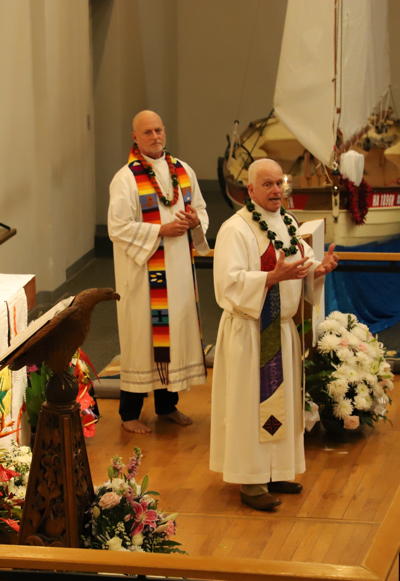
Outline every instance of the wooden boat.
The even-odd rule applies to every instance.
[[[326,223],[326,240],[349,246],[358,245],[377,240],[387,240],[400,234],[400,123],[391,109],[387,29],[387,6],[384,0],[378,4],[372,0],[307,0],[303,2],[288,0],[287,11],[274,99],[274,110],[267,117],[252,122],[240,136],[236,137],[237,124],[220,165],[220,179],[228,202],[236,209],[242,205],[247,193],[247,168],[254,159],[269,157],[279,162],[286,173],[286,205],[301,222],[323,217]],[[350,150],[363,156],[363,181],[357,185],[341,170],[342,154]],[[363,202],[368,207],[365,217],[358,215]]]

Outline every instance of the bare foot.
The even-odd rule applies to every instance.
[[[152,429],[142,422],[138,420],[128,420],[130,421],[126,421],[122,422],[122,426],[124,430],[131,433],[144,434],[149,433],[153,430],[150,430]]]
[[[193,423],[192,419],[184,414],[178,410],[174,410],[176,411],[169,413],[171,414],[162,414],[160,417],[164,418],[179,425],[184,426],[190,425]]]

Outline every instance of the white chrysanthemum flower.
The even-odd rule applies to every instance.
[[[127,549],[123,547],[122,546],[122,539],[116,536],[114,536],[106,541],[107,546],[109,550],[114,551],[127,551]]]
[[[370,394],[369,388],[368,387],[364,382],[360,382],[356,387],[356,391],[357,395],[361,395],[365,396]]]
[[[371,360],[369,356],[365,353],[361,351],[360,351],[355,354],[355,358],[358,365],[364,369],[368,371],[371,365]]]
[[[26,495],[26,487],[24,486],[15,485],[12,481],[13,479],[9,481],[8,488],[9,493],[13,494],[16,499],[20,500],[24,500]]]
[[[328,319],[332,319],[340,323],[343,327],[347,328],[348,322],[348,314],[342,313],[338,311],[333,311],[333,312],[329,314]]]
[[[342,364],[337,366],[335,370],[332,373],[332,377],[335,379],[346,379],[347,375],[346,375],[348,371],[351,367],[349,366],[345,363]]]
[[[332,374],[334,378],[339,379],[345,379],[347,383],[359,383],[363,378],[363,374],[357,368],[350,365],[346,363],[341,364],[343,365],[338,366]]]
[[[384,378],[380,383],[384,389],[391,391],[394,387],[394,384],[392,380],[390,379]]]
[[[327,389],[329,396],[336,400],[341,399],[346,393],[348,389],[348,382],[344,379],[337,379],[332,381],[327,385]]]
[[[348,347],[341,347],[337,349],[336,354],[341,361],[348,363],[353,363],[354,361],[354,355],[352,350],[347,348]]]
[[[391,367],[389,363],[387,361],[383,360],[380,364],[379,367],[378,374],[383,377],[389,378],[393,376],[392,372],[391,371]]]
[[[138,533],[132,536],[132,543],[137,546],[141,546],[143,544],[144,538],[142,534],[140,533]]]
[[[15,463],[18,464],[26,464],[24,465],[30,466],[32,457],[31,454],[21,454],[15,457]]]
[[[120,478],[113,478],[110,483],[110,487],[111,487],[113,491],[121,493],[125,492],[129,487],[129,485],[124,479]]]
[[[363,379],[367,384],[373,388],[378,383],[378,379],[377,376],[372,373],[365,372],[363,375]]]
[[[327,334],[322,336],[320,340],[318,342],[318,348],[321,353],[329,353],[336,350],[339,346],[340,342],[341,339],[335,335],[331,334]]]
[[[354,405],[356,409],[361,410],[367,411],[367,410],[371,409],[372,403],[372,398],[368,395],[356,395],[354,398]]]
[[[344,330],[344,327],[337,320],[327,318],[318,325],[318,335],[323,335],[321,334],[329,333],[342,334]]]
[[[383,356],[383,352],[380,348],[378,344],[374,339],[373,341],[366,343],[366,352],[371,358],[376,359],[381,359]]]
[[[346,335],[346,338],[348,342],[349,347],[353,348],[354,350],[358,350],[361,342],[360,341],[357,337],[350,332]]]
[[[371,359],[369,372],[375,375],[377,375],[379,370],[380,360],[378,359]]]
[[[340,419],[344,419],[346,416],[350,416],[351,415],[353,410],[353,406],[350,400],[346,398],[344,398],[340,400],[333,406],[333,412],[334,416]]]
[[[30,447],[28,446],[20,446],[19,451],[19,453],[23,455],[28,455],[31,459],[32,455],[32,452]]]
[[[366,341],[370,336],[371,335],[367,326],[360,323],[354,327],[351,332],[359,339],[362,341]]]
[[[378,399],[378,398],[383,396],[385,393],[384,387],[382,383],[383,382],[377,382],[377,384],[373,386],[373,388],[372,390],[374,398]]]

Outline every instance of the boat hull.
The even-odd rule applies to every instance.
[[[350,246],[356,246],[375,241],[385,241],[400,235],[400,187],[385,187],[383,188],[374,188],[368,200],[369,210],[364,224],[358,225],[353,222],[350,212],[344,206],[344,200],[342,196],[339,203],[339,209],[334,212],[332,201],[332,193],[330,188],[306,188],[295,190],[285,201],[285,207],[295,216],[299,223],[317,219],[325,219],[325,238],[327,243],[334,242],[339,245]],[[226,195],[235,211],[241,208],[247,196],[247,187],[227,177],[225,181]]]

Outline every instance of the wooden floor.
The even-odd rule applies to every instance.
[[[306,437],[306,473],[297,478],[305,488],[301,495],[281,496],[283,503],[275,513],[261,513],[240,504],[238,486],[224,483],[220,475],[208,470],[210,399],[210,376],[207,383],[181,395],[180,409],[191,415],[195,423],[185,429],[154,417],[152,396],[146,399],[143,416],[154,431],[148,435],[131,435],[121,429],[118,413],[118,400],[99,399],[101,417],[95,437],[86,441],[93,481],[96,486],[106,480],[106,470],[112,455],[121,455],[126,461],[135,446],[140,446],[144,455],[139,476],[150,475],[150,488],[160,491],[159,509],[180,513],[177,519],[177,538],[192,557],[243,557],[267,560],[316,562],[343,565],[361,565],[388,512],[400,484],[400,392],[400,376],[397,376],[390,414],[391,423],[382,423],[365,435],[343,442],[328,440],[322,430]]]

